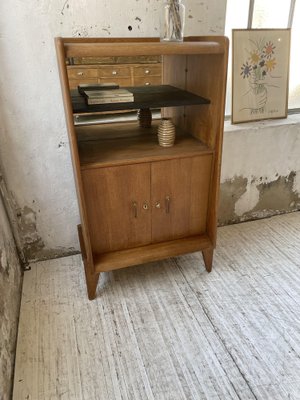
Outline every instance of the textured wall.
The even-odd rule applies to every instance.
[[[75,227],[79,219],[61,97],[53,38],[59,36],[159,36],[158,28],[159,10],[162,0],[89,0],[51,0],[14,0],[13,3],[2,1],[0,7],[0,51],[1,61],[0,88],[0,118],[3,122],[0,127],[0,156],[3,160],[5,177],[12,197],[12,206],[14,207],[24,249],[29,258],[45,258],[74,253],[79,249]],[[186,28],[186,35],[222,34],[224,28],[225,0],[186,0],[187,21]]]
[[[17,256],[14,242],[3,205],[1,195],[0,198],[0,400],[9,400],[12,388],[13,370],[15,355],[15,351],[18,319],[19,315],[19,308],[21,293],[21,270]]]
[[[226,122],[225,129],[221,182],[220,210],[219,221],[221,225],[254,219],[267,217],[286,212],[300,210],[300,116],[294,115],[285,120],[262,121],[258,123],[241,124],[233,126]]]

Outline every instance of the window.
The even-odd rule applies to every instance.
[[[300,109],[300,58],[297,53],[297,48],[299,47],[300,27],[300,0],[283,0],[275,2],[272,0],[227,0],[227,6],[225,26],[225,35],[232,39],[232,29],[241,29],[278,28],[292,28],[291,35],[290,75],[289,88],[289,110]],[[230,45],[229,56],[227,90],[225,115],[231,115],[231,96],[232,54]]]

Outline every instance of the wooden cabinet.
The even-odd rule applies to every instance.
[[[157,260],[190,252],[202,251],[207,272],[212,268],[213,250],[216,246],[218,201],[227,67],[228,41],[225,37],[191,37],[180,43],[164,43],[154,39],[109,39],[57,38],[56,45],[63,96],[81,220],[78,230],[85,270],[89,299],[95,298],[98,279],[101,272]],[[77,86],[78,79],[104,81],[130,82],[135,102],[88,106],[76,90],[69,89]],[[127,120],[125,114],[131,110],[160,108],[163,116],[170,118],[176,126],[176,139],[174,147],[165,148],[158,146],[157,131],[159,121],[153,121],[151,127],[144,128],[136,121]],[[162,61],[161,65],[139,64],[122,65],[111,62],[122,57],[140,57],[157,57]],[[107,59],[110,64],[98,66],[66,66],[66,59],[83,58]],[[104,123],[100,116],[111,112],[114,118]],[[122,113],[123,122],[114,122],[118,113]],[[79,125],[75,116],[84,116],[84,123]]]

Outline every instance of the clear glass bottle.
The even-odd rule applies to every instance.
[[[184,34],[185,12],[185,6],[181,2],[181,0],[165,0],[163,5],[161,14],[160,19],[160,41],[183,41]]]

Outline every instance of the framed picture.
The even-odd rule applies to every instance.
[[[289,68],[290,42],[290,29],[264,29],[238,30],[233,30],[232,95],[232,123],[239,123],[274,118],[287,118],[288,98]]]

